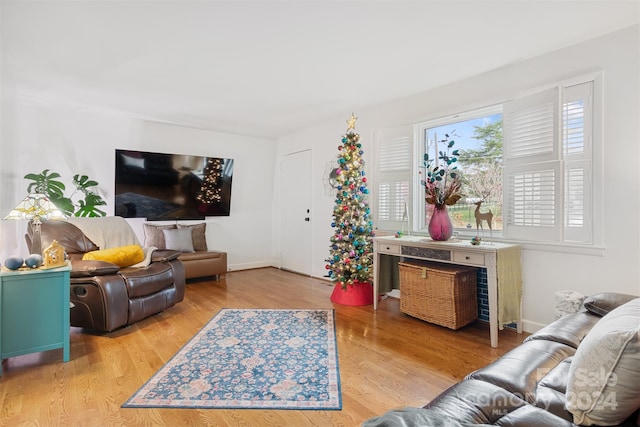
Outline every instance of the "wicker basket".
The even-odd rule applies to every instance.
[[[477,269],[473,267],[468,267],[445,264],[424,262],[400,262],[399,266],[400,288],[400,303],[401,311],[411,316],[455,330],[472,322],[477,318]]]

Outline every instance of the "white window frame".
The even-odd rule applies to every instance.
[[[424,148],[426,145],[425,139],[427,129],[488,116],[500,113],[502,113],[502,103],[475,109],[452,115],[445,116],[419,123],[414,126],[414,148],[415,158],[412,189],[420,191],[413,191],[412,198],[414,206],[419,207],[413,211],[414,220],[412,227],[418,233],[424,234],[428,233],[428,225],[426,222],[426,213],[424,196],[424,192],[421,182],[424,178],[424,174],[419,174],[421,161],[425,153]],[[455,234],[460,235],[467,235],[471,236],[476,234],[475,228],[472,232],[465,229],[459,228],[454,230]],[[495,232],[493,237],[500,237],[501,232]],[[429,153],[432,158],[434,153]]]
[[[534,89],[521,92],[517,98],[535,94],[542,91],[577,85],[587,82],[592,82],[592,102],[590,152],[580,158],[564,156],[562,142],[553,145],[553,154],[540,156],[537,160],[540,164],[545,164],[558,172],[555,182],[564,192],[565,178],[565,170],[569,170],[572,164],[588,172],[584,177],[588,190],[584,196],[586,205],[590,205],[590,217],[586,218],[585,225],[589,228],[590,238],[576,237],[565,225],[565,200],[556,201],[563,207],[558,214],[558,222],[563,231],[555,230],[549,233],[513,233],[507,238],[503,228],[503,233],[493,232],[493,238],[498,241],[502,240],[524,244],[528,249],[583,254],[601,254],[604,247],[603,234],[603,186],[601,178],[603,174],[603,124],[604,110],[603,77],[601,72],[597,71]],[[378,170],[380,153],[379,146],[393,133],[391,129],[375,131],[373,139],[376,145],[374,171],[376,184],[390,178],[410,180],[408,205],[412,220],[410,232],[427,235],[425,220],[424,195],[421,184],[421,176],[418,172],[423,154],[424,138],[426,129],[466,120],[502,111],[502,107],[507,101],[487,107],[469,110],[464,113],[449,115],[429,120],[413,125],[413,155],[410,172],[403,171],[395,177],[383,174]],[[378,229],[386,231],[398,231],[407,224],[398,221],[382,223],[377,220],[377,193],[373,203],[374,220]],[[455,233],[460,236],[475,235],[475,231],[471,232],[463,229],[456,229]],[[558,141],[562,136],[562,124],[559,119],[557,124],[558,132],[554,140]],[[503,162],[509,149],[508,144],[503,139]],[[408,134],[405,126],[392,129],[397,133]],[[505,169],[504,178],[512,166],[503,163]],[[562,102],[558,100],[559,117],[562,115]],[[505,186],[504,196],[506,200],[508,192]],[[507,215],[504,211],[506,203],[503,203],[503,215]],[[505,119],[503,111],[503,123]]]

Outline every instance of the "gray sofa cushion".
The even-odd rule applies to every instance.
[[[584,301],[583,305],[590,312],[599,316],[604,316],[614,309],[634,299],[638,298],[638,296],[634,295],[607,292],[603,292],[587,297]]]

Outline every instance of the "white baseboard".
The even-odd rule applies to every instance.
[[[227,266],[227,271],[232,272],[230,271],[235,271],[251,269],[268,267],[272,267],[273,265],[271,261],[258,261],[256,262],[231,264]]]
[[[547,325],[523,319],[522,322],[523,327],[523,331],[529,333],[533,333],[541,329]]]

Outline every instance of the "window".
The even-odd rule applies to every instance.
[[[453,118],[447,118],[426,122],[416,126],[419,146],[420,159],[427,152],[431,158],[437,158],[437,153],[446,149],[442,142],[443,138],[455,141],[454,149],[459,151],[457,166],[463,180],[464,197],[448,209],[454,228],[460,230],[473,230],[475,235],[477,226],[475,212],[487,213],[491,211],[493,215],[492,228],[497,231],[502,230],[502,107],[499,105],[454,116]],[[432,211],[434,206],[421,203],[424,208],[417,214],[419,230],[426,232]],[[421,188],[422,172],[419,168],[416,189]],[[424,190],[416,191],[424,201]],[[482,226],[488,230],[487,223],[483,221]]]
[[[508,238],[562,242],[592,243],[592,199],[591,195],[592,151],[593,81],[569,86],[561,86],[504,104],[504,158],[505,212],[504,235]]]
[[[413,214],[412,230],[425,233],[430,216],[429,207],[424,201],[424,190],[421,184],[420,164],[424,153],[428,151],[433,159],[434,152],[447,148],[437,144],[446,134],[456,142],[455,148],[459,150],[458,167],[462,173],[465,197],[449,209],[455,229],[462,234],[475,235],[477,226],[474,214],[479,203],[479,213],[493,213],[493,236],[525,241],[594,244],[594,190],[592,177],[594,173],[594,87],[600,77],[593,77],[558,86],[497,105],[415,125],[412,132],[408,126],[376,132],[375,140],[376,222],[380,230],[396,231],[409,222],[408,211]]]

